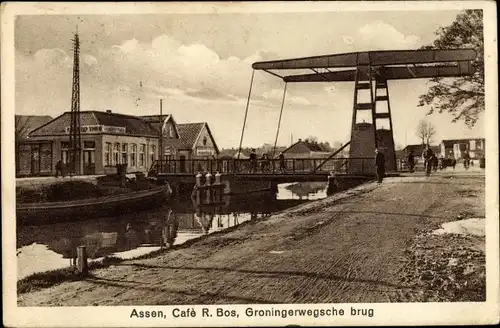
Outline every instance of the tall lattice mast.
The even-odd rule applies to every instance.
[[[70,158],[72,173],[79,174],[80,168],[81,145],[80,128],[80,90],[79,67],[79,49],[80,45],[78,32],[76,32],[73,40],[74,60],[73,73],[72,94],[71,113],[70,136],[69,135]]]

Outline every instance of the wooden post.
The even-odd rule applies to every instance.
[[[88,261],[87,257],[86,246],[78,246],[77,251],[77,268],[80,273],[85,277],[88,273]]]
[[[206,175],[206,184],[205,182],[206,189],[206,193],[205,195],[207,204],[211,204],[212,202],[212,193],[211,178],[212,176],[209,171]]]

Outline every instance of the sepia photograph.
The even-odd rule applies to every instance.
[[[17,327],[68,326],[183,326],[439,324],[490,324],[499,322],[498,99],[496,4],[490,1],[420,2],[230,3],[2,3],[2,220],[4,325]]]

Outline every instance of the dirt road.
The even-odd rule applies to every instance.
[[[242,225],[234,231],[208,236],[187,248],[172,250],[156,258],[124,262],[106,269],[95,271],[92,277],[82,281],[64,283],[40,291],[19,295],[19,305],[26,306],[121,305],[142,305],[248,303],[293,303],[362,302],[405,302],[419,299],[426,287],[408,278],[410,249],[422,229],[434,229],[444,222],[452,221],[461,216],[484,217],[484,176],[473,177],[461,176],[409,177],[387,178],[382,185],[368,184],[356,190],[292,209],[266,219]]]

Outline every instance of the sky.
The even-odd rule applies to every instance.
[[[70,109],[73,57],[71,38],[78,27],[81,43],[80,70],[81,110],[111,110],[117,113],[136,115],[159,114],[159,101],[163,98],[163,113],[170,113],[178,123],[208,122],[219,148],[238,147],[240,139],[252,72],[252,62],[359,51],[415,49],[433,42],[437,28],[453,23],[458,11],[320,12],[296,13],[224,13],[140,15],[61,15],[17,16],[15,24],[16,78],[16,114],[57,116]],[[346,142],[350,137],[353,96],[353,82],[288,84],[278,144],[286,147],[293,141],[311,136],[331,143]],[[426,115],[428,108],[418,106],[418,97],[428,90],[428,80],[389,81],[389,89],[396,145],[419,143],[416,131],[419,120],[426,119],[436,126],[435,143],[451,138],[484,137],[484,120],[480,119],[476,126],[470,130],[463,122],[452,123],[450,114]],[[262,71],[255,71],[243,146],[257,147],[265,143],[274,144],[285,82]]]

